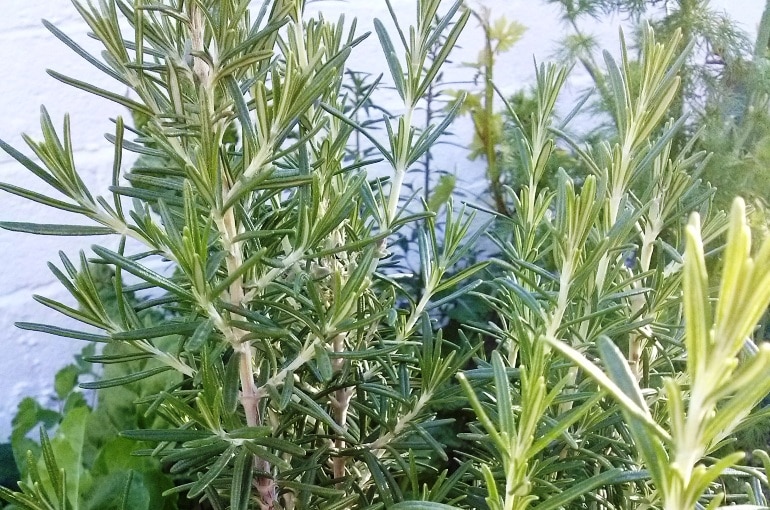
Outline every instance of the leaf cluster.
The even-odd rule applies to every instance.
[[[378,21],[378,34],[405,107],[404,115],[385,119],[387,142],[381,143],[354,120],[367,101],[341,94],[346,59],[361,40],[342,20],[304,19],[302,2],[268,1],[253,12],[246,1],[153,3],[117,1],[75,6],[105,50],[99,59],[49,23],[52,33],[83,58],[132,91],[130,99],[52,71],[55,79],[126,106],[137,121],[133,127],[115,119],[113,177],[109,200],[92,195],[77,173],[68,120],[58,133],[46,111],[42,111],[43,141],[25,139],[40,163],[4,143],[1,147],[64,198],[59,199],[6,184],[4,190],[86,218],[99,226],[1,223],[5,229],[39,234],[119,236],[117,249],[94,245],[92,257],[81,253],[79,266],[64,255],[51,269],[76,302],[77,307],[40,297],[43,304],[82,324],[80,329],[33,323],[18,324],[22,328],[99,343],[106,347],[90,360],[121,368],[80,386],[107,392],[139,384],[154,390],[138,398],[156,422],[141,422],[121,431],[121,441],[142,439],[154,446],[138,453],[160,461],[175,480],[189,480],[164,491],[167,496],[182,492],[215,508],[372,508],[421,497],[420,477],[441,472],[448,458],[430,432],[436,425],[432,404],[453,395],[446,383],[466,362],[473,348],[449,345],[433,330],[428,311],[473,287],[457,285],[484,267],[481,263],[450,274],[453,265],[462,258],[472,218],[447,206],[444,242],[439,246],[430,209],[410,214],[399,199],[404,175],[446,129],[453,115],[417,134],[411,115],[448,56],[469,15],[458,1],[441,13],[439,1],[418,2],[416,25],[407,32],[393,15],[406,59],[402,68],[393,43]],[[425,220],[418,238],[426,269],[423,294],[416,299],[378,268],[388,254],[388,236],[416,220]],[[392,181],[368,178],[364,170],[373,160],[345,158],[353,132],[367,136],[393,170]],[[77,505],[78,479],[72,484],[52,480],[59,505]],[[425,498],[442,500],[460,497],[445,475],[437,478]],[[95,268],[109,268],[110,304],[100,293]],[[138,162],[122,176],[124,151],[139,154]],[[428,50],[443,39],[442,50],[428,62]],[[130,300],[135,291],[148,292],[149,299]],[[31,488],[49,483],[31,474]],[[52,474],[60,468],[53,460],[44,463]],[[68,485],[74,493],[62,497],[57,489]],[[145,320],[148,313],[163,320]]]
[[[95,195],[79,178],[68,120],[59,133],[44,109],[42,140],[25,139],[34,158],[2,142],[1,147],[53,190],[50,196],[5,183],[4,190],[91,221],[64,225],[1,222],[0,228],[38,234],[116,236],[117,248],[95,246],[75,262],[63,254],[51,270],[77,304],[73,306],[39,296],[38,301],[82,325],[76,328],[21,322],[18,327],[103,345],[86,357],[105,366],[103,374],[85,382],[83,367],[66,369],[57,380],[63,411],[48,411],[27,401],[17,423],[17,450],[31,449],[19,491],[1,490],[0,497],[23,509],[104,507],[104,490],[121,494],[117,508],[160,508],[182,495],[214,509],[400,509],[713,508],[723,502],[766,505],[768,455],[757,454],[764,466],[739,465],[742,455],[720,451],[735,431],[761,417],[750,413],[769,390],[767,348],[746,341],[770,299],[767,277],[769,242],[752,259],[744,209],[738,201],[729,220],[711,208],[712,191],[694,178],[708,162],[680,116],[672,118],[687,60],[678,31],[664,45],[646,28],[636,64],[623,42],[619,62],[605,51],[603,75],[617,137],[584,147],[555,126],[554,109],[567,71],[541,65],[527,119],[508,104],[509,138],[519,177],[515,187],[505,186],[494,143],[486,146],[496,201],[489,238],[499,251],[495,260],[476,262],[473,255],[483,232],[473,232],[474,214],[448,200],[442,208],[426,202],[415,212],[402,195],[406,174],[431,150],[462,108],[458,100],[436,125],[415,127],[416,114],[471,15],[458,0],[443,11],[440,0],[418,0],[414,27],[405,27],[388,0],[395,36],[378,20],[375,28],[404,111],[383,117],[384,139],[376,137],[364,115],[379,81],[345,94],[345,63],[361,39],[341,19],[305,18],[303,1],[268,0],[252,12],[248,2],[232,0],[151,3],[115,1],[75,5],[105,49],[97,58],[50,24],[48,29],[71,49],[133,92],[129,98],[52,71],[58,80],[128,107],[136,125],[115,119],[113,177],[108,199]],[[389,266],[393,237],[403,228],[413,228],[420,262],[420,293],[415,295]],[[469,295],[494,312],[494,321],[474,322],[446,335],[430,314]],[[724,250],[726,265],[718,294],[709,287],[705,256]],[[502,51],[514,40],[515,25],[488,23],[487,43]],[[557,138],[569,147],[580,169],[554,170]],[[61,422],[51,438],[43,426],[39,445],[24,438],[40,422]],[[373,179],[366,173],[377,157],[390,167],[390,176]],[[486,62],[483,107],[489,113],[494,85]],[[92,410],[74,384],[104,395]],[[360,135],[375,148],[371,154],[350,156]],[[92,433],[87,423],[117,416],[125,419]],[[124,151],[142,156],[124,175]],[[720,480],[749,483],[725,495]],[[494,263],[487,286],[477,280]]]

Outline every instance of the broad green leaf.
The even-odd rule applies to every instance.
[[[145,477],[139,472],[134,470],[122,470],[112,472],[107,475],[96,480],[94,489],[89,494],[83,510],[153,510],[157,508],[162,508],[162,498],[157,495],[153,500],[153,495]]]
[[[57,372],[54,381],[54,388],[59,399],[63,399],[76,387],[78,379],[81,373],[81,371],[79,367],[75,365],[68,365]]]

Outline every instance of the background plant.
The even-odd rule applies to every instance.
[[[54,382],[56,400],[52,406],[44,407],[31,398],[23,399],[14,418],[11,440],[13,455],[8,461],[22,469],[24,481],[35,473],[47,473],[46,462],[40,458],[43,449],[48,448],[59,467],[68,474],[69,484],[82,486],[78,494],[69,494],[80,508],[194,508],[193,503],[174,494],[164,498],[163,492],[189,480],[165,472],[156,458],[134,456],[132,452],[137,446],[133,441],[120,437],[121,431],[139,428],[166,428],[166,423],[154,414],[147,414],[148,398],[152,401],[156,393],[167,386],[180,383],[179,375],[168,371],[163,377],[143,379],[128,384],[101,389],[98,393],[88,390],[102,380],[127,378],[157,365],[151,358],[134,356],[134,361],[115,364],[110,360],[123,358],[131,352],[123,344],[114,343],[104,346],[97,355],[96,343],[88,345],[76,359],[57,373]],[[96,289],[111,317],[118,317],[117,302],[112,281],[114,274],[104,265],[90,265],[89,269]],[[157,309],[145,308],[148,300],[139,300],[130,289],[123,297],[139,310],[138,315],[146,326],[157,326],[172,316],[170,310],[160,314]],[[174,339],[170,337],[158,340],[159,345],[172,346]],[[51,475],[41,475],[41,484],[51,483]],[[102,370],[95,370],[95,363],[104,363]],[[32,439],[30,435],[41,437],[40,443]],[[43,303],[47,299],[37,295]]]
[[[560,8],[563,21],[570,31],[563,41],[559,56],[567,65],[578,64],[586,70],[593,80],[597,94],[597,112],[614,108],[610,78],[602,71],[600,49],[596,39],[584,30],[582,23],[585,19],[605,20],[612,14],[626,15],[637,27],[649,22],[663,38],[681,30],[685,41],[692,41],[695,46],[681,72],[682,85],[671,105],[673,117],[688,114],[687,128],[674,143],[681,145],[687,143],[686,133],[700,132],[697,147],[715,154],[704,168],[702,178],[717,188],[715,200],[720,208],[728,209],[734,197],[740,195],[748,197],[754,207],[760,209],[755,217],[757,232],[763,232],[763,209],[768,197],[767,178],[762,162],[767,131],[768,96],[766,75],[770,9],[765,6],[756,39],[752,41],[726,13],[713,8],[707,0],[683,0],[674,2],[593,0],[582,2],[548,0]],[[620,126],[612,125],[604,136],[614,136]],[[638,37],[631,37],[631,45],[639,48]]]

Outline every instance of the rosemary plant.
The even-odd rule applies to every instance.
[[[98,389],[161,381],[138,400],[149,418],[121,435],[152,445],[135,453],[158,458],[175,484],[165,494],[183,493],[208,509],[257,509],[517,510],[570,508],[690,510],[735,503],[763,509],[770,455],[754,452],[764,466],[740,464],[744,455],[723,449],[735,431],[752,423],[752,410],[770,390],[770,348],[751,342],[752,330],[770,301],[770,240],[752,260],[743,202],[737,201],[729,219],[709,209],[713,191],[696,180],[708,156],[674,143],[686,122],[666,118],[681,83],[678,74],[687,58],[680,33],[663,45],[647,29],[641,51],[637,88],[625,45],[620,63],[604,55],[618,138],[584,149],[553,127],[554,107],[567,72],[548,65],[538,69],[535,110],[529,123],[518,122],[513,141],[525,182],[515,190],[501,186],[495,227],[489,234],[499,251],[488,293],[474,292],[486,263],[463,264],[481,234],[470,232],[473,215],[452,206],[409,212],[401,190],[406,174],[436,142],[460,108],[456,103],[435,127],[414,128],[418,110],[470,15],[459,0],[440,11],[440,0],[418,0],[414,26],[406,30],[388,1],[397,37],[374,23],[403,111],[383,119],[387,138],[380,140],[356,120],[378,83],[353,100],[342,91],[346,60],[361,39],[341,21],[306,18],[301,0],[268,0],[252,12],[248,1],[200,0],[157,3],[107,1],[74,4],[106,51],[100,60],[50,24],[51,32],[79,55],[132,91],[129,98],[52,71],[60,81],[125,105],[136,120],[133,126],[115,119],[113,181],[106,199],[86,188],[76,169],[68,119],[60,133],[43,109],[43,140],[25,138],[34,158],[0,141],[0,147],[56,192],[53,196],[2,183],[2,190],[90,220],[91,225],[0,222],[4,229],[38,234],[118,236],[117,250],[94,245],[92,255],[50,266],[78,307],[38,296],[39,302],[85,325],[81,330],[26,322],[18,327],[107,345],[89,360],[129,368],[81,386]],[[79,509],[101,488],[79,468],[86,407],[67,415],[51,441],[41,429],[41,460],[30,453],[19,493],[0,488],[0,497],[22,509]],[[413,297],[385,267],[393,234],[406,226],[416,229],[422,293]],[[498,314],[494,322],[468,325],[448,342],[429,314],[471,292]],[[554,188],[545,174],[559,137],[570,146],[590,175],[578,181],[562,171]],[[365,172],[374,159],[346,157],[356,135],[366,137],[390,168],[391,176],[371,180]],[[705,256],[725,247],[720,294],[711,294]],[[448,409],[454,409],[461,440],[451,452],[442,442]],[[108,303],[93,264],[104,266],[114,289]],[[117,507],[130,508],[136,495],[129,477]],[[141,156],[127,172],[122,158],[126,150]],[[148,290],[149,298],[133,299],[135,292]]]
[[[77,301],[77,308],[41,297],[41,303],[101,332],[66,329],[54,325],[22,323],[21,328],[96,342],[119,343],[127,348],[118,354],[92,357],[101,363],[126,363],[139,359],[153,360],[146,370],[87,385],[96,389],[126,384],[174,370],[183,380],[146,400],[150,410],[168,421],[171,428],[125,431],[123,436],[158,443],[152,454],[189,481],[174,488],[215,508],[375,508],[425,496],[400,484],[436,470],[430,459],[445,455],[431,435],[432,402],[467,359],[459,353],[450,356],[427,318],[435,294],[450,291],[484,265],[480,264],[443,278],[461,254],[471,218],[447,208],[445,243],[439,247],[428,220],[420,235],[426,289],[416,302],[377,268],[388,255],[388,236],[430,212],[405,215],[401,193],[405,174],[451,122],[453,114],[415,136],[414,111],[450,53],[469,16],[458,0],[440,13],[440,0],[419,0],[415,25],[406,30],[390,7],[398,33],[395,45],[379,21],[375,27],[397,90],[404,103],[402,115],[387,119],[387,142],[372,140],[393,171],[388,179],[368,180],[366,170],[372,159],[345,165],[345,150],[358,126],[353,119],[363,103],[351,104],[341,90],[346,60],[361,40],[341,19],[306,18],[302,0],[270,0],[258,5],[236,0],[151,2],[117,0],[74,5],[104,48],[102,59],[90,54],[56,27],[46,24],[55,36],[90,63],[132,91],[128,98],[51,70],[50,75],[64,83],[121,104],[142,121],[131,127],[121,118],[115,119],[113,179],[107,199],[87,189],[77,171],[68,118],[59,133],[44,108],[42,114],[43,140],[25,139],[39,162],[1,141],[0,147],[58,193],[55,198],[6,183],[1,189],[90,220],[89,226],[2,222],[7,230],[54,235],[114,235],[121,239],[116,250],[94,245],[91,262],[113,267],[118,316],[107,313],[84,253],[79,265],[64,255],[52,271]],[[2,492],[2,497],[23,508],[78,508],[79,494],[91,490],[77,474],[60,472],[44,439],[46,477],[30,466],[31,478],[21,484],[22,493]],[[174,314],[160,325],[146,326],[137,314],[154,306]],[[439,479],[428,499],[449,499],[459,496]],[[138,305],[123,297],[136,289],[153,289],[153,298]],[[146,157],[123,176],[126,150]],[[441,37],[443,48],[428,61],[428,52]],[[172,262],[169,271],[158,271],[158,260]]]
[[[641,50],[642,87],[631,89],[632,71],[625,46],[620,64],[604,53],[621,138],[616,142],[605,141],[588,151],[564,137],[592,173],[579,183],[562,171],[555,190],[544,183],[545,168],[555,149],[553,109],[566,72],[547,65],[538,71],[537,108],[526,134],[522,123],[515,143],[527,180],[519,190],[509,190],[511,216],[500,216],[492,237],[500,251],[495,293],[481,297],[497,312],[498,321],[476,327],[499,345],[478,368],[457,375],[475,416],[466,435],[478,474],[467,491],[473,508],[504,510],[572,508],[660,508],[681,510],[717,506],[722,502],[767,505],[762,491],[768,489],[766,472],[748,466],[725,473],[743,458],[743,453],[717,455],[737,428],[750,425],[749,413],[768,392],[766,345],[758,347],[748,338],[770,301],[765,284],[767,243],[753,261],[748,258],[749,243],[744,210],[739,201],[733,210],[722,287],[713,323],[703,245],[719,246],[719,234],[728,226],[723,215],[708,212],[712,192],[693,178],[708,161],[703,153],[693,153],[691,145],[676,153],[672,143],[683,127],[684,120],[667,120],[665,114],[679,87],[677,72],[686,57],[675,51],[681,35],[662,45],[648,28]],[[684,237],[686,211],[700,210],[705,222],[691,220]],[[730,484],[727,491],[715,480],[742,480],[754,485]],[[601,358],[603,369],[591,360]],[[762,284],[762,292],[748,290]]]

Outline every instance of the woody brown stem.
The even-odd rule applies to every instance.
[[[235,352],[239,354],[239,373],[241,388],[240,400],[245,414],[247,425],[251,427],[259,426],[262,421],[259,411],[260,398],[254,379],[253,353],[250,343],[244,340],[247,332],[237,328],[229,327],[225,333]],[[233,274],[243,263],[243,254],[240,242],[233,242],[238,233],[237,226],[233,209],[228,209],[216,223],[222,237],[223,245],[227,252],[226,263],[228,273]],[[254,467],[257,472],[253,484],[260,496],[260,503],[263,510],[272,510],[276,508],[277,500],[277,493],[275,482],[270,475],[271,467],[270,463],[254,455]],[[229,294],[228,299],[232,305],[243,306],[245,299],[245,293],[243,276],[234,280],[229,287]],[[228,190],[223,190],[225,195]]]

